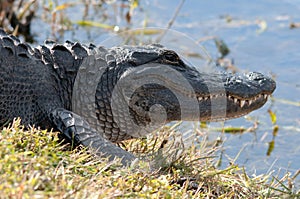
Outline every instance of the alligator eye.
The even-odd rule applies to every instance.
[[[178,55],[174,53],[168,52],[164,54],[164,57],[166,61],[174,63],[177,63],[179,59]]]

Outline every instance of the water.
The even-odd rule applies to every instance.
[[[223,148],[223,162],[222,167],[224,167],[240,153],[235,163],[245,167],[249,174],[255,173],[259,174],[272,171],[283,174],[287,171],[294,172],[300,168],[300,108],[299,104],[300,100],[300,29],[289,29],[290,22],[300,22],[300,1],[273,1],[269,0],[259,1],[237,1],[216,0],[206,1],[191,0],[185,2],[172,26],[173,29],[188,35],[192,39],[196,41],[207,36],[216,36],[224,40],[230,49],[229,59],[233,59],[240,72],[255,71],[275,76],[277,87],[272,99],[262,108],[253,112],[246,117],[220,123],[210,123],[211,127],[236,126],[252,127],[254,120],[259,121],[259,125],[255,132],[240,134],[224,134],[217,132],[209,132],[210,138],[221,137],[225,140]],[[116,24],[121,27],[128,26],[132,28],[142,27],[144,22],[149,26],[164,28],[172,17],[180,1],[167,0],[163,1],[141,1],[141,9],[136,9],[129,26],[120,15],[121,11],[117,9],[117,15],[113,17],[113,20],[103,21],[105,23]],[[83,28],[75,26],[76,31],[66,31],[62,39],[79,40],[83,42],[94,42],[98,44],[111,36],[111,32],[97,28]],[[41,21],[37,20],[33,25],[32,32],[37,35],[37,43],[41,43],[46,37],[51,37],[51,29],[46,26],[41,31],[40,27]],[[269,109],[276,113],[279,129],[278,134],[273,138],[273,124],[268,113]],[[209,42],[204,42],[205,46],[214,59],[218,54],[215,47]],[[72,14],[72,20],[82,20],[81,15],[75,15],[77,9],[73,8],[67,11]],[[270,156],[266,155],[269,145],[273,139],[275,143],[275,147]],[[112,16],[116,9],[108,6],[103,8]],[[99,13],[95,13],[91,19],[96,20]],[[260,27],[259,24],[266,25],[266,29]],[[231,22],[226,21],[225,18],[231,18]]]

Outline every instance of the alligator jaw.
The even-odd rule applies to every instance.
[[[200,121],[216,121],[232,119],[240,117],[245,115],[251,112],[252,111],[257,109],[264,105],[267,101],[269,96],[271,95],[265,93],[263,94],[259,94],[253,97],[245,99],[243,98],[233,96],[229,94],[227,94],[225,99],[225,94],[219,94],[204,96],[198,96],[197,98],[199,105],[203,104],[203,106],[209,106],[212,100],[213,101],[219,101],[221,97],[221,99],[226,101],[226,107],[225,106],[223,112],[224,114],[225,108],[226,108],[226,115],[219,114],[213,115],[200,115]]]
[[[206,74],[198,73],[199,78],[191,78],[190,84],[191,83],[195,91],[197,100],[199,104],[200,116],[199,121],[213,121],[224,120],[241,117],[263,106],[267,101],[268,97],[272,94],[276,87],[276,83],[270,78],[256,72],[251,72],[243,75],[235,75],[228,73],[216,73]],[[201,78],[204,83],[205,81],[206,88],[202,85]],[[204,79],[200,77],[204,75]]]
[[[193,91],[181,85],[175,77],[172,82],[170,78],[164,81],[164,85],[147,84],[141,88],[136,90],[136,94],[133,95],[131,105],[132,114],[138,124],[149,124],[153,118],[156,122],[160,118],[166,118],[161,123],[180,120],[187,121],[217,121],[230,119],[240,117],[249,113],[263,106],[276,87],[275,81],[259,73],[253,72],[240,76],[224,73],[200,73],[190,69],[182,74],[191,86]],[[150,111],[152,106],[157,106],[158,103],[161,107],[158,112]],[[165,117],[160,116],[165,113]],[[158,78],[163,79],[163,77]]]
[[[233,103],[240,106],[240,108],[243,108],[245,106],[250,107],[252,103],[257,103],[255,102],[260,101],[264,99],[267,100],[269,96],[268,94],[258,94],[258,95],[248,99],[242,99],[238,97],[232,96],[229,93],[227,96],[226,94],[227,100],[233,101],[230,103]],[[213,98],[217,98],[222,97],[225,95],[223,94],[219,94],[221,95],[215,94],[217,95],[201,96],[197,97],[199,103],[202,103],[203,101],[210,100]]]

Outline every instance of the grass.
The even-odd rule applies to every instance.
[[[138,163],[134,166],[125,168],[120,165],[118,160],[111,162],[95,156],[82,148],[70,150],[68,146],[61,143],[56,132],[41,130],[34,128],[26,130],[20,125],[20,120],[15,120],[11,126],[3,129],[0,135],[0,198],[192,198],[295,198],[300,196],[299,192],[297,193],[288,187],[288,178],[279,179],[275,178],[271,179],[270,175],[254,176],[248,176],[243,169],[234,164],[223,170],[217,169],[214,165],[213,157],[215,150],[207,149],[204,144],[202,148],[190,147],[178,156],[170,156],[174,151],[168,149],[166,153],[160,152],[163,143],[172,136],[173,128],[165,128],[160,131],[165,134],[147,139],[134,140],[123,143],[124,147],[134,152],[138,151],[145,155],[150,154],[154,157],[166,156],[164,161],[159,162],[160,167],[149,169],[148,164],[144,162]]]

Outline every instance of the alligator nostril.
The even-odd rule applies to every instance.
[[[251,72],[246,75],[247,76],[249,80],[260,81],[264,81],[265,79],[265,78],[261,73],[255,72]]]

